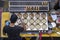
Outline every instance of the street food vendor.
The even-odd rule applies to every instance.
[[[24,31],[25,29],[25,27],[22,27],[15,25],[15,21],[16,22],[18,17],[14,14],[12,15],[11,16],[10,21],[10,25],[4,27],[3,31],[5,34],[6,32],[8,36],[8,40],[22,40],[20,36],[20,33]]]

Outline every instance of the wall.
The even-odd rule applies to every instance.
[[[5,25],[5,20],[9,20],[10,16],[10,13],[8,12],[3,12],[2,14],[1,25],[1,37],[5,37],[3,34],[3,28]]]

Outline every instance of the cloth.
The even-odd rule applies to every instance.
[[[53,28],[56,27],[56,23],[54,22],[51,23]]]
[[[57,15],[51,15],[52,18],[55,22],[57,19]]]

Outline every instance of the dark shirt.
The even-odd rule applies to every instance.
[[[21,32],[24,31],[24,28],[23,28],[19,26],[9,27],[11,26],[5,26],[3,30],[4,33],[7,33],[8,37],[8,40],[21,40],[20,35]]]

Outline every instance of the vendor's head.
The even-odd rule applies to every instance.
[[[17,15],[13,14],[14,15],[11,15],[10,21],[11,23],[15,23],[17,20],[18,19]]]

